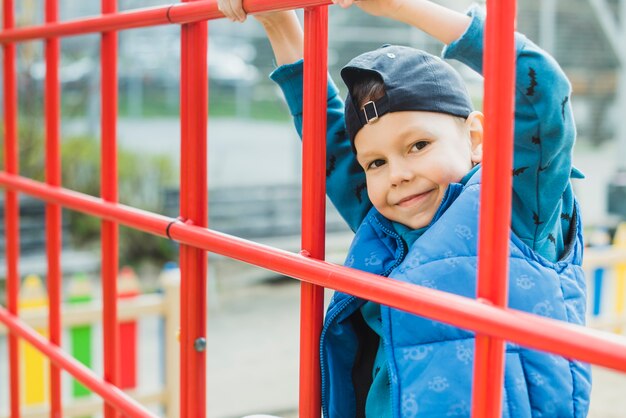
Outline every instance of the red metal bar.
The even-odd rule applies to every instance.
[[[17,115],[18,109],[16,63],[16,53],[14,45],[3,45],[3,69],[5,149],[5,172],[11,174],[19,174],[19,160],[17,136]],[[6,242],[7,279],[6,283],[7,305],[10,314],[18,315],[18,299],[20,279],[18,266],[19,258],[19,204],[17,191],[7,190],[5,196],[5,220]],[[20,418],[20,394],[18,338],[11,332],[8,338],[8,343],[10,378],[10,410],[12,418]],[[14,15],[14,0],[4,0],[3,5],[3,30],[10,30],[15,26]]]
[[[377,276],[270,247],[181,222],[175,222],[170,218],[118,204],[107,202],[91,196],[48,185],[4,172],[0,172],[0,186],[11,189],[94,216],[109,219],[120,224],[166,238],[168,226],[169,237],[175,241],[258,266],[288,276],[351,294],[412,313],[459,327],[517,343],[532,348],[626,372],[626,338],[506,308],[499,308],[484,300],[477,300],[395,281],[380,281]]]
[[[0,306],[0,320],[10,331],[26,341],[49,358],[53,362],[59,367],[67,371],[84,384],[112,405],[119,411],[129,417],[138,418],[155,418],[157,417],[125,394],[115,386],[98,378],[91,370],[67,354],[55,344],[52,344],[13,315],[7,310]]]
[[[45,96],[46,154],[46,182],[52,186],[61,186],[60,132],[60,87],[58,73],[59,65],[60,43],[59,38],[48,38],[45,43],[46,67]],[[61,268],[60,253],[62,236],[61,231],[61,207],[54,204],[46,204],[46,246],[48,265],[47,284],[49,304],[49,339],[51,344],[61,346],[62,327],[61,322]],[[51,361],[50,366],[50,413],[53,418],[62,416],[61,370]],[[46,0],[45,6],[46,22],[56,22],[58,18],[58,0]]]
[[[120,373],[119,378],[119,388],[125,390],[137,389],[138,355],[138,319],[133,319],[120,321],[118,324],[119,346],[120,357],[119,362]],[[137,300],[137,296],[141,295],[139,280],[133,268],[129,266],[125,266],[120,269],[118,280],[118,300],[124,300],[128,303],[132,303]]]
[[[303,144],[302,211],[302,252],[315,259],[323,260],[325,256],[325,196],[326,132],[328,13],[328,6],[322,6],[304,10],[304,64]],[[321,402],[319,352],[319,341],[323,318],[324,288],[307,282],[301,282],[300,366],[299,416],[310,418],[320,417]]]
[[[0,34],[0,43],[10,43],[28,40],[81,35],[85,34],[129,29],[168,24],[184,24],[222,18],[223,14],[218,10],[216,0],[203,0],[193,2],[177,3],[172,5],[138,9],[104,16],[92,17],[76,20],[29,27],[17,28],[4,31]],[[274,0],[270,2],[266,0],[245,0],[244,5],[245,10],[252,14],[271,11],[310,7],[330,4],[331,0]]]
[[[481,197],[479,231],[479,253],[477,298],[483,298],[499,307],[506,307],[508,296],[508,265],[512,191],[513,131],[515,64],[514,30],[515,0],[488,2],[484,53],[485,101],[484,107],[486,123],[483,150]],[[472,417],[497,418],[501,417],[504,367],[504,340],[481,334],[476,334],[472,410]]]
[[[206,227],[208,222],[207,144],[208,92],[207,56],[208,34],[206,21],[182,25],[181,52],[181,175],[180,200],[181,216],[185,221],[201,227]],[[206,416],[206,358],[207,282],[207,256],[204,250],[183,244],[180,249],[181,283],[181,416],[185,416],[202,418]]]
[[[118,202],[117,142],[117,32],[111,31],[102,33],[101,50],[101,133],[102,137],[101,150],[101,196],[105,201]],[[115,385],[119,385],[119,334],[117,320],[117,295],[118,253],[119,227],[114,221],[104,220],[101,225],[102,292],[103,298],[103,364],[105,380]],[[101,6],[103,14],[112,14],[117,12],[117,0],[102,0]],[[105,402],[104,409],[104,418],[114,418],[119,416],[111,404]]]
[[[181,130],[180,167],[180,190],[179,203],[180,213],[188,213],[186,196],[188,187],[188,165],[183,163],[183,156],[187,155],[189,146],[188,135],[188,107],[187,102],[189,85],[187,71],[189,66],[188,61],[189,57],[188,48],[189,31],[186,26],[182,26],[181,29],[180,98],[180,126]],[[181,389],[180,398],[180,416],[187,416],[187,406],[183,388],[187,386],[188,376],[186,367],[188,350],[182,349],[182,342],[187,340],[183,337],[183,333],[187,334],[187,328],[184,327],[185,321],[181,319],[186,317],[186,307],[188,303],[187,285],[181,281],[180,310],[181,326],[180,337],[181,346],[180,355],[181,366],[180,369],[180,385]],[[181,246],[179,250],[179,262],[181,273],[188,270],[187,264],[186,247]]]

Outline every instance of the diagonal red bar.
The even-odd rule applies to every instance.
[[[45,42],[46,74],[45,85],[45,115],[46,137],[46,182],[52,186],[61,186],[60,129],[60,101],[59,66],[60,42],[58,38],[48,38]],[[61,346],[62,327],[61,322],[61,280],[62,276],[60,256],[61,246],[61,208],[57,205],[48,203],[46,207],[46,246],[48,265],[47,284],[49,304],[49,341],[56,346]],[[63,415],[62,410],[61,371],[58,366],[50,362],[50,408],[51,416],[59,417]],[[46,22],[50,23],[58,21],[58,0],[46,0],[45,6]]]
[[[480,216],[479,229],[478,296],[500,307],[506,307],[508,294],[508,266],[512,187],[514,92],[515,73],[514,34],[515,0],[488,2],[485,42],[484,71],[485,82],[484,105],[486,123],[483,153]],[[472,416],[482,418],[497,418],[501,417],[504,364],[504,339],[476,334],[472,410]]]
[[[626,337],[613,335],[575,325],[505,308],[496,307],[486,301],[467,298],[431,289],[390,280],[380,281],[378,276],[295,254],[199,227],[175,221],[171,218],[122,205],[103,201],[95,197],[49,185],[0,171],[0,186],[14,190],[94,216],[113,220],[118,223],[165,238],[167,229],[172,240],[261,267],[291,277],[351,294],[412,313],[459,327],[514,342],[532,348],[626,372]]]
[[[304,92],[303,115],[303,165],[302,188],[302,248],[304,253],[313,258],[323,260],[325,256],[325,198],[326,132],[327,58],[328,30],[328,6],[322,6],[305,10],[304,21]],[[315,418],[320,416],[320,386],[319,341],[322,326],[324,293],[323,287],[302,281],[301,288],[300,366],[299,412],[301,417]]]
[[[22,338],[45,355],[54,363],[59,367],[67,371],[79,381],[99,395],[110,404],[118,411],[123,413],[130,418],[157,418],[152,414],[131,398],[126,395],[117,387],[107,382],[100,379],[88,368],[73,358],[69,356],[55,344],[49,342],[30,327],[26,325],[4,308],[0,306],[0,321],[9,328],[11,332]]]

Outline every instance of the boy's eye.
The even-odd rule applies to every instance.
[[[385,164],[385,161],[381,159],[376,159],[368,164],[367,168],[370,169],[376,168],[380,167]]]
[[[412,147],[413,148],[418,151],[424,148],[428,145],[428,142],[426,141],[419,141],[415,143],[414,143]]]

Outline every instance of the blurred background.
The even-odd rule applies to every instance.
[[[209,22],[209,225],[214,229],[293,251],[299,248],[301,146],[280,91],[267,75],[275,68],[272,51],[258,22],[251,18],[242,25],[222,20]],[[609,248],[620,223],[626,219],[626,128],[621,117],[626,111],[626,55],[620,47],[626,39],[626,0],[519,0],[517,29],[551,53],[565,70],[573,85],[572,103],[577,123],[578,137],[573,163],[586,174],[586,180],[575,182],[589,243],[598,248]],[[297,416],[298,282],[210,254],[208,357],[208,409],[210,417],[232,417],[264,412]],[[179,98],[180,42],[178,25],[124,31],[119,34],[119,116],[118,125],[120,202],[170,216],[177,216],[180,149]],[[100,180],[100,36],[88,35],[61,39],[62,137],[63,187],[98,196]],[[330,7],[329,70],[345,97],[345,89],[339,82],[339,69],[353,56],[386,43],[406,44],[438,54],[442,45],[418,31],[389,20],[372,17],[355,8],[347,10]],[[20,174],[39,180],[44,178],[44,154],[43,93],[45,70],[43,42],[27,42],[18,45]],[[94,299],[99,298],[99,221],[65,209],[63,217],[63,268],[68,280],[81,274],[89,278]],[[121,227],[120,264],[135,270],[141,293],[150,294],[160,291],[164,264],[177,260],[177,248],[171,242]],[[46,269],[42,203],[22,196],[21,273],[45,277]],[[162,379],[160,318],[139,320],[138,389],[151,388]],[[591,417],[626,417],[626,404],[615,390],[626,383],[623,377],[597,368]],[[590,312],[599,317],[618,308],[618,270],[608,266],[597,281],[599,267],[590,270],[590,286],[601,296],[590,298]],[[341,264],[352,235],[330,206],[327,215],[327,259]],[[43,23],[43,0],[16,1],[17,27]],[[100,2],[60,1],[60,20],[70,20],[100,14]],[[453,63],[465,78],[478,108],[482,102],[482,79],[466,67]],[[170,4],[160,0],[118,0],[119,11]],[[6,367],[0,367],[0,415],[7,413]],[[101,371],[101,351],[96,341],[92,348],[94,370]],[[440,2],[462,11],[472,2],[461,0]],[[0,277],[5,276],[4,239],[0,243]],[[0,358],[6,359],[5,337],[1,337]]]

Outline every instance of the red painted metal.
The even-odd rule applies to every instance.
[[[102,380],[88,368],[67,354],[55,344],[51,343],[17,318],[7,310],[0,306],[0,321],[15,334],[31,344],[46,356],[59,367],[65,370],[94,392],[98,394],[120,412],[124,413],[127,417],[140,418],[156,418],[156,416],[125,394],[115,386]]]
[[[395,281],[381,281],[374,275],[303,256],[181,222],[175,222],[170,218],[118,204],[109,203],[91,196],[48,185],[18,176],[0,172],[0,185],[83,213],[116,221],[121,224],[166,238],[166,230],[170,224],[169,236],[175,241],[258,266],[294,278],[355,295],[359,297],[469,330],[514,342],[532,348],[558,354],[583,361],[626,372],[626,337],[611,335],[586,328],[506,308],[499,308],[484,300],[477,300]]]
[[[118,322],[119,350],[120,355],[119,362],[120,373],[119,378],[119,388],[126,390],[137,388],[138,352],[138,319],[131,319]],[[139,282],[138,278],[133,268],[129,266],[123,266],[119,273],[118,282],[118,300],[126,300],[128,304],[134,299],[141,294]]]
[[[0,34],[0,43],[8,43],[52,37],[61,37],[120,30],[168,24],[184,24],[222,18],[223,14],[217,9],[217,0],[204,0],[198,1],[179,3],[167,6],[152,7],[117,13],[109,16],[101,16],[37,26],[32,26],[7,30]],[[331,4],[331,0],[274,0],[270,2],[266,0],[248,0],[244,2],[244,9],[253,14],[261,12],[318,6]]]
[[[17,134],[17,124],[18,102],[17,93],[16,54],[15,45],[3,45],[3,66],[5,163],[4,170],[10,174],[19,174],[19,164]],[[20,280],[18,263],[19,259],[19,204],[17,191],[7,190],[5,194],[5,217],[7,273],[6,288],[7,307],[10,313],[18,315],[18,299]],[[11,332],[8,338],[9,365],[10,381],[10,410],[12,418],[20,418],[20,391],[18,338]],[[15,25],[13,0],[4,0],[3,5],[3,30],[11,30]]]
[[[189,37],[188,27],[182,26],[181,31],[180,96],[180,112],[181,144],[180,153],[181,157],[180,168],[180,186],[179,209],[180,213],[187,213],[187,199],[184,198],[183,190],[187,193],[188,171],[187,164],[183,164],[183,156],[187,155],[188,151],[188,108],[187,101],[189,86],[187,71],[189,54],[187,46]],[[188,350],[182,349],[183,343],[187,339],[186,335],[188,331],[183,320],[186,314],[185,308],[188,303],[188,295],[186,289],[186,284],[181,281],[180,312],[181,324],[179,341],[181,342],[180,359],[181,363],[180,372],[180,385],[181,389],[180,404],[180,416],[186,416],[188,408],[186,403],[183,386],[185,389],[188,381],[187,368],[184,366],[187,364]],[[182,271],[188,271],[187,263],[188,257],[183,255],[186,247],[181,246],[179,252],[179,263],[182,277]]]
[[[101,137],[101,195],[104,200],[110,202],[118,202],[117,139],[117,32],[112,31],[102,33],[101,48]],[[118,248],[119,232],[118,226],[114,221],[103,220],[101,226],[101,241],[103,316],[103,367],[105,380],[115,385],[119,385],[119,334],[117,312],[117,279],[119,260]],[[117,0],[102,0],[101,6],[103,14],[115,14],[117,10]],[[114,418],[119,416],[111,404],[105,402],[104,409],[104,418]]]
[[[60,42],[58,38],[49,38],[45,41],[46,69],[45,92],[46,157],[46,182],[52,186],[61,186],[60,131],[60,101],[59,66]],[[48,266],[47,283],[49,306],[49,341],[56,346],[61,346],[62,327],[61,322],[61,281],[62,277],[60,253],[62,236],[61,231],[61,207],[54,204],[46,204],[46,246]],[[50,366],[50,412],[52,417],[62,417],[62,401],[61,370],[51,361]],[[56,22],[58,18],[58,0],[46,0],[45,7],[45,18],[47,23]]]
[[[181,94],[181,158],[180,213],[182,218],[188,222],[201,227],[206,227],[208,222],[207,145],[208,89],[207,56],[208,35],[206,22],[197,22],[182,25]],[[207,255],[204,250],[183,244],[180,249],[181,283],[181,416],[185,416],[202,418],[206,416],[206,364],[207,276]]]
[[[325,256],[325,200],[326,132],[328,13],[327,5],[304,10],[304,63],[303,144],[302,211],[302,252],[315,259],[323,260]],[[301,282],[300,366],[299,416],[311,418],[319,417],[321,406],[319,351],[319,339],[323,320],[324,288],[311,283]]]
[[[484,74],[485,80],[484,107],[486,123],[483,150],[481,197],[479,231],[479,248],[477,297],[486,299],[498,307],[506,307],[508,297],[508,266],[512,189],[514,94],[515,72],[514,36],[515,0],[488,2],[484,54]],[[504,370],[504,351],[505,343],[503,339],[477,334],[475,342],[475,354],[472,403],[472,417],[499,418],[502,413],[502,393]]]

